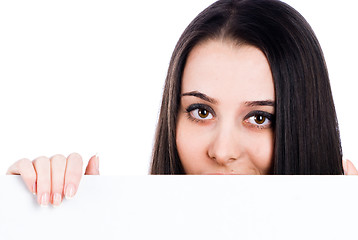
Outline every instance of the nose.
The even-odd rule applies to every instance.
[[[233,126],[226,125],[218,128],[213,136],[208,148],[208,155],[211,159],[215,161],[220,165],[226,165],[240,158],[243,154],[243,148],[242,142],[240,145],[240,134],[238,129]]]

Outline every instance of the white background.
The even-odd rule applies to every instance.
[[[81,186],[74,199],[64,201],[60,207],[40,207],[36,202],[36,198],[26,188],[19,176],[0,176],[0,188],[4,194],[0,197],[0,232],[2,240],[32,239],[43,240],[84,239],[88,240],[109,239],[149,239],[168,240],[196,239],[215,240],[219,239],[286,240],[318,239],[331,240],[357,240],[358,191],[356,191],[358,180],[357,176],[242,176],[235,175],[217,176],[165,176],[151,175],[149,176],[84,176],[81,182]]]
[[[177,41],[185,28],[197,14],[214,1],[204,0],[197,1],[187,0],[166,1],[162,0],[144,1],[81,1],[77,0],[51,1],[25,1],[24,0],[0,1],[0,174],[4,174],[9,166],[18,159],[25,157],[31,160],[41,155],[50,156],[59,153],[66,155],[76,151],[83,156],[85,163],[93,155],[98,153],[100,160],[100,174],[111,175],[147,174],[165,77],[171,55]],[[331,84],[340,126],[344,157],[350,159],[358,166],[358,144],[356,140],[358,112],[355,102],[357,94],[358,40],[357,26],[358,18],[353,1],[317,1],[287,0],[286,2],[298,10],[312,26],[320,42],[325,55],[331,79]]]

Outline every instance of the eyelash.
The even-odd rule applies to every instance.
[[[274,115],[267,112],[257,110],[249,113],[244,117],[244,123],[250,127],[261,129],[271,128],[274,122],[275,115],[274,117]],[[205,121],[211,120],[209,119],[200,119],[196,118],[192,115],[194,110],[203,110],[207,111],[214,117],[216,116],[215,113],[212,108],[207,105],[203,104],[193,104],[186,108],[188,119],[198,123],[202,123]],[[261,116],[265,118],[264,124],[266,120],[270,121],[269,123],[265,125],[261,124],[253,124],[248,121],[252,117],[259,117],[257,116]]]
[[[258,111],[253,111],[247,114],[244,118],[245,120],[244,119],[245,124],[250,125],[248,126],[256,128],[260,129],[272,128],[270,127],[272,127],[274,123],[274,120],[275,116],[274,115],[267,112],[256,110]],[[261,124],[253,124],[249,122],[249,119],[252,117],[259,117],[257,116],[261,116],[265,118],[265,122],[266,122],[266,120],[271,121],[265,125]]]
[[[207,105],[203,104],[191,104],[186,110],[186,111],[188,115],[188,119],[189,119],[196,122],[202,122],[206,120],[204,119],[199,119],[194,117],[191,112],[195,110],[205,110],[209,112],[212,116],[213,117],[217,116],[215,114],[215,113],[212,108]],[[208,118],[207,120],[209,120]]]

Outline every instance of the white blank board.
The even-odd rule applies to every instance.
[[[1,194],[0,201],[0,235],[2,240],[13,239],[326,239],[357,239],[358,207],[358,178],[354,176],[84,176],[76,196],[71,200],[65,200],[58,209],[51,206],[45,208],[38,205],[35,197],[26,188],[19,176],[1,176],[0,181]]]

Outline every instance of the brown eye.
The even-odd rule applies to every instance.
[[[205,109],[198,109],[198,114],[200,118],[206,118],[209,114],[209,112]]]
[[[259,129],[265,129],[272,128],[272,121],[274,118],[275,117],[274,114],[262,111],[253,111],[249,113],[244,117],[244,122],[246,125],[247,126],[252,127],[256,127]]]
[[[204,108],[197,108],[195,109],[190,111],[190,115],[195,119],[200,120],[209,120],[213,118],[213,117],[212,113],[208,110]]]
[[[261,115],[257,115],[255,116],[254,117],[254,121],[258,124],[263,124],[265,121],[266,119],[267,118]]]

